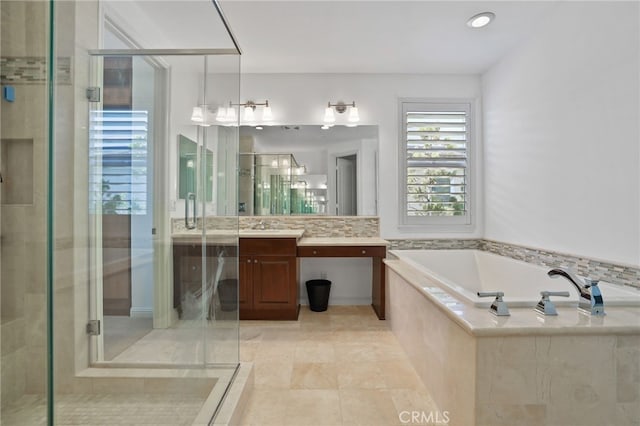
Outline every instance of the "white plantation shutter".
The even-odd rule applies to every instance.
[[[469,154],[471,110],[471,103],[446,103],[402,102],[403,131],[402,135],[403,157],[403,215],[405,224],[470,224],[469,169]]]
[[[90,210],[93,214],[98,211],[96,205],[101,204],[101,214],[143,215],[147,213],[148,111],[112,110],[95,110],[90,112],[90,148],[89,152],[90,180]]]

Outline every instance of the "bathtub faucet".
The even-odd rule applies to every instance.
[[[510,316],[507,304],[503,299],[504,295],[504,292],[497,291],[499,292],[477,292],[477,297],[496,297],[490,307],[490,312],[497,316]]]
[[[561,276],[570,281],[578,291],[579,295],[578,309],[591,314],[600,316],[605,315],[603,298],[600,290],[598,286],[598,280],[592,280],[588,278],[581,279],[565,268],[553,268],[548,273],[549,277],[554,278]]]

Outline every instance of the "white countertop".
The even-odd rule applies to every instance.
[[[388,246],[390,243],[382,238],[376,237],[304,237],[298,241],[298,246]]]
[[[577,307],[557,307],[558,316],[543,316],[530,307],[524,308],[509,308],[511,316],[499,317],[492,314],[485,308],[479,308],[466,303],[447,292],[435,283],[409,266],[398,260],[383,260],[388,268],[399,275],[418,290],[468,333],[476,337],[491,336],[522,335],[563,335],[592,334],[596,335],[609,334],[640,334],[640,309],[636,307],[607,307],[605,302],[605,316],[593,316],[579,312]]]

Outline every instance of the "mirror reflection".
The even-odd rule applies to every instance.
[[[178,137],[179,159],[179,199],[187,199],[190,194],[196,194],[197,188],[196,189],[197,157],[198,144],[193,140],[179,133]],[[206,153],[206,161],[204,162],[206,169],[206,177],[205,181],[207,186],[205,191],[206,197],[206,201],[212,201],[213,191],[213,152],[207,148]]]
[[[240,215],[284,215],[317,214],[346,216],[353,215],[377,215],[377,175],[378,127],[372,125],[355,127],[337,126],[324,130],[318,125],[282,125],[265,127],[240,126],[239,184],[238,209]]]

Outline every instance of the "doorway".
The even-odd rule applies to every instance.
[[[336,215],[341,216],[346,216],[357,215],[358,208],[357,203],[357,154],[353,154],[345,156],[336,157]]]

